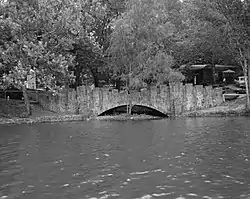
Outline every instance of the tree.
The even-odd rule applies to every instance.
[[[74,49],[72,50],[73,54],[75,57],[76,64],[75,69],[75,74],[76,78],[75,85],[76,87],[82,85],[83,75],[90,73],[94,81],[95,87],[98,87],[99,81],[99,70],[101,63],[103,59],[103,54],[99,44],[96,42],[94,38],[90,37],[86,37],[86,38],[80,40],[76,43],[74,45]]]
[[[8,68],[5,75],[6,76],[5,80],[9,83],[21,88],[23,92],[27,113],[30,114],[30,107],[26,87],[26,79],[27,75],[32,68],[36,71],[38,80],[51,88],[56,89],[56,85],[64,84],[67,89],[72,77],[69,67],[74,65],[74,58],[69,52],[74,42],[80,38],[86,37],[85,31],[82,25],[84,18],[82,14],[82,5],[80,1],[61,1],[57,0],[49,1],[14,1],[7,1],[3,4],[1,4],[1,15],[0,22],[2,29],[0,29],[5,34],[7,29],[10,33],[8,39],[3,39],[0,48],[0,55],[1,60],[0,64],[1,68]]]
[[[101,47],[104,53],[106,50],[109,46],[109,39],[110,35],[112,32],[112,28],[110,25],[110,23],[117,19],[125,10],[125,7],[127,0],[96,0],[98,1],[93,1],[91,2],[89,11],[94,20],[92,28],[90,30],[93,34],[93,35],[96,39],[96,41]]]
[[[169,46],[173,41],[175,31],[175,27],[171,22],[170,12],[167,7],[169,2],[165,1],[139,0],[141,1],[130,1],[127,6],[127,11],[122,15],[113,23],[114,29],[111,35],[111,42],[108,51],[111,58],[111,67],[114,75],[118,78],[122,78],[127,81],[129,87],[136,87],[136,85],[131,82],[142,84],[153,84],[157,82],[163,82],[168,80],[168,73],[171,73],[174,60],[169,50]],[[181,75],[179,75],[178,81],[182,79]]]
[[[75,69],[76,81],[75,86],[82,85],[82,76],[89,74],[91,75],[95,85],[97,88],[99,85],[99,78],[102,73],[107,76],[108,74],[104,68],[106,61],[104,55],[105,50],[109,47],[109,37],[113,29],[110,27],[110,23],[115,19],[123,12],[124,4],[125,0],[97,0],[95,1],[88,1],[88,3],[85,3],[85,8],[84,12],[87,17],[91,20],[85,28],[88,36],[88,40],[79,40],[74,46],[73,53],[76,58],[77,63]]]
[[[194,39],[195,42],[201,38],[204,40],[200,41],[205,45],[200,45],[205,50],[200,52],[210,53],[211,60],[218,62],[220,61],[225,62],[225,57],[230,58],[229,62],[233,63],[237,62],[242,68],[245,75],[246,82],[247,100],[246,107],[250,109],[249,90],[250,72],[249,68],[250,52],[250,39],[249,20],[250,6],[249,1],[241,0],[224,0],[226,1],[216,0],[211,1],[199,0],[197,1],[191,0],[184,1],[185,8],[183,13],[187,14],[185,17],[189,27],[189,32],[191,29],[197,33],[192,37],[189,33],[189,38]],[[201,31],[199,25],[203,23],[202,27],[206,27],[205,31]],[[197,35],[201,35],[202,37],[197,37]],[[190,39],[188,44],[191,44]],[[196,47],[198,45],[192,45]]]
[[[250,34],[249,23],[250,3],[249,1],[241,0],[234,0],[236,1],[230,0],[221,2],[217,0],[213,5],[213,8],[217,11],[223,16],[225,35],[227,39],[228,48],[236,55],[236,59],[241,66],[243,70],[245,78],[247,95],[246,106],[247,109],[250,110],[250,100],[249,95],[250,79]]]
[[[127,87],[128,91],[132,88],[136,88],[148,85],[155,85],[166,82],[176,81],[180,81],[184,78],[182,75],[171,68],[174,64],[174,60],[169,47],[173,43],[175,30],[176,30],[174,25],[171,21],[172,19],[171,10],[169,7],[170,3],[177,2],[179,1],[167,1],[159,0],[155,1],[151,0],[130,0],[127,5],[127,11],[120,16],[112,25],[114,29],[111,35],[110,45],[107,51],[110,57],[111,64],[109,66],[114,76],[127,82]]]

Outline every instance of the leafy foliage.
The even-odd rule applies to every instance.
[[[185,22],[187,26],[186,37],[183,41],[184,46],[191,47],[194,56],[189,58],[184,57],[183,61],[188,63],[197,61],[215,64],[216,63],[241,65],[247,80],[250,75],[250,37],[249,20],[250,6],[249,1],[241,0],[227,0],[223,1],[219,0],[211,0],[207,1],[203,0],[185,0],[183,6],[183,10]],[[250,109],[249,91],[249,81],[246,85],[247,95],[247,105]]]
[[[76,82],[76,86],[81,85],[83,80],[85,76],[91,76],[94,81],[96,87],[99,83],[100,74],[102,77],[104,72],[106,77],[108,75],[104,69],[105,63],[105,57],[103,56],[104,52],[109,46],[109,37],[112,31],[110,24],[110,22],[120,15],[124,8],[125,0],[96,0],[94,1],[87,1],[85,4],[85,8],[84,12],[86,17],[87,15],[91,22],[86,27],[86,32],[88,36],[88,40],[85,38],[80,40],[74,45],[74,49],[71,51],[76,58],[77,63],[75,68]]]
[[[6,82],[22,87],[25,83],[27,75],[31,69],[35,70],[39,81],[52,89],[75,82],[77,86],[82,84],[86,73],[93,78],[97,87],[101,71],[110,78],[125,81],[130,88],[180,81],[184,78],[177,70],[180,65],[197,63],[226,64],[239,64],[243,67],[245,74],[249,73],[249,59],[250,55],[249,40],[249,13],[250,9],[249,2],[244,0],[186,0],[182,1],[178,0],[92,0],[88,1],[80,0],[9,0],[0,2],[0,77],[4,74]]]
[[[111,35],[111,42],[108,51],[110,56],[111,64],[110,66],[115,77],[120,78],[129,82],[129,86],[132,87],[142,86],[144,84],[154,84],[177,80],[179,81],[183,79],[182,75],[173,70],[171,67],[174,63],[174,61],[170,51],[168,50],[168,46],[171,45],[176,30],[174,25],[171,21],[171,13],[168,8],[168,1],[156,0],[158,1],[148,0],[141,0],[135,1],[131,0],[127,5],[127,11],[116,20],[113,24],[114,30]]]
[[[5,6],[5,16],[2,15],[1,22],[1,26],[10,30],[10,37],[9,41],[5,41],[1,48],[2,65],[6,67],[10,67],[11,70],[7,72],[8,78],[6,79],[18,86],[25,84],[25,78],[30,69],[36,69],[39,79],[47,84],[55,84],[55,76],[57,81],[63,80],[64,81],[69,78],[68,67],[72,65],[73,57],[65,53],[72,43],[72,34],[73,28],[76,28],[77,24],[68,23],[64,22],[70,17],[73,22],[76,16],[72,16],[75,11],[72,7],[71,14],[66,12],[66,7],[64,10],[59,1],[58,4],[54,5],[46,1],[39,4],[39,9],[26,5],[26,2],[23,2],[23,5],[19,5],[18,2],[13,1],[6,5]],[[61,17],[55,10],[60,8]],[[66,6],[69,12],[69,5]],[[54,15],[50,15],[50,13],[54,13]],[[46,80],[44,78],[46,74]],[[80,24],[77,26],[81,27]]]
[[[68,52],[73,48],[73,44],[79,40],[89,39],[85,28],[88,22],[85,16],[82,12],[84,8],[83,2],[79,0],[71,1],[63,0],[65,1],[57,0],[50,1],[45,0],[41,1],[7,1],[1,5],[0,31],[3,36],[0,41],[1,43],[0,49],[1,69],[4,74],[4,81],[23,89],[25,101],[28,111],[29,103],[26,91],[26,78],[32,69],[36,71],[37,80],[45,86],[55,90],[59,86],[68,85],[73,79],[70,68],[74,67],[74,57]]]
[[[242,13],[240,14],[244,9],[239,8],[240,4],[242,6],[242,1],[206,1],[202,0],[196,1],[191,0],[187,0],[183,2],[182,16],[185,26],[182,43],[183,51],[181,52],[183,56],[179,56],[182,62],[191,63],[209,63],[213,64],[217,63],[228,64],[236,64],[237,60],[231,55],[235,54],[234,49],[232,37],[236,32],[233,33],[236,29],[231,26],[239,27],[239,21],[237,20],[233,23],[238,23],[238,25],[233,25],[228,17],[232,17],[236,16],[240,17]],[[227,8],[231,8],[234,10],[226,11]],[[231,5],[232,3],[235,4],[237,3],[238,6]],[[236,13],[235,8],[239,7]],[[247,37],[242,40],[247,41]],[[224,11],[222,8],[224,5]],[[227,13],[225,16],[225,12]]]

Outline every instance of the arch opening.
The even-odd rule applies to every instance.
[[[169,116],[153,108],[147,106],[139,105],[133,105],[132,109],[131,111],[132,115],[147,115],[157,117],[159,117],[164,118]],[[127,105],[120,105],[122,106],[118,106],[105,111],[98,115],[98,116],[102,116],[115,115],[126,114],[127,112]]]

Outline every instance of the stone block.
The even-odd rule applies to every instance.
[[[182,113],[183,105],[183,88],[184,88],[182,83],[177,83],[176,85],[175,83],[175,87],[174,91],[175,89],[174,96],[175,94],[174,98],[175,100],[174,99],[175,107],[175,113],[176,115],[180,115]]]
[[[140,93],[141,97],[140,102],[141,105],[145,104],[143,105],[149,105],[150,103],[151,98],[150,95],[150,91],[147,89],[142,89]]]
[[[138,105],[140,101],[140,92],[135,91],[131,91],[130,93],[130,97],[129,95],[131,102],[132,100],[132,105]]]
[[[183,91],[184,107],[184,111],[191,111],[193,110],[195,106],[194,103],[195,103],[194,99],[194,95],[193,88],[194,90],[193,84],[186,84]]]
[[[223,92],[222,88],[214,88],[212,94],[213,107],[214,106],[218,106],[222,104],[223,102]]]
[[[72,88],[69,92],[68,97],[68,106],[67,111],[70,113],[75,114],[77,111],[78,107],[77,96],[77,92],[73,89]]]
[[[168,109],[169,100],[168,97],[168,89],[167,85],[161,85],[160,88],[160,92],[158,96],[158,99],[159,97],[157,104],[158,102],[158,106],[162,111],[163,109],[165,114],[166,113]]]
[[[212,86],[207,86],[205,87],[204,88],[204,107],[202,108],[207,108],[212,107]]]
[[[128,98],[129,100],[128,92],[126,91],[122,91],[118,94],[120,94],[120,103],[121,105],[125,105],[128,104]]]
[[[203,85],[197,85],[195,86],[196,94],[196,109],[199,110],[203,108],[204,100],[203,89]]]
[[[103,111],[103,90],[101,89],[99,89],[99,100],[98,104],[99,108],[99,113],[102,109]]]
[[[150,86],[150,101],[148,103],[149,106],[152,107],[156,107],[156,105],[157,101],[156,103],[157,95],[157,87],[156,86],[152,86],[151,88]]]
[[[93,109],[92,107],[93,113],[98,115],[98,114],[100,111],[100,105],[99,107],[100,99],[99,92],[99,88],[96,88],[92,90],[93,99],[92,97],[93,101]]]
[[[107,110],[109,106],[110,103],[109,98],[109,90],[107,89],[102,89],[102,94],[103,98],[102,103],[102,108],[99,113],[99,114]]]

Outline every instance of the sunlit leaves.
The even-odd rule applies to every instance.
[[[202,43],[204,51],[214,51],[213,54],[220,57],[224,57],[220,54],[232,53],[232,50],[239,47],[237,47],[237,43],[243,47],[247,43],[249,43],[250,34],[248,30],[248,25],[246,19],[248,15],[249,4],[247,1],[235,0],[220,1],[220,0],[207,1],[201,0],[196,1],[192,0],[186,0],[184,4],[183,10],[183,14],[189,31],[188,36],[194,41],[198,41],[197,46],[198,46]],[[216,59],[218,62],[218,57]]]
[[[174,72],[172,68],[174,61],[169,48],[175,35],[176,31],[175,25],[172,22],[170,17],[171,13],[166,1],[159,0],[155,1],[151,0],[131,0],[128,4],[128,10],[113,23],[114,30],[111,36],[111,44],[108,50],[111,57],[111,64],[110,66],[116,76],[120,78],[129,80],[131,87],[136,87],[136,85],[165,83],[171,81],[180,81],[184,78],[181,74],[176,76],[179,72]],[[172,73],[177,77],[171,79]]]
[[[37,74],[38,81],[43,80],[52,87],[59,82],[63,85],[63,82],[72,80],[72,74],[68,69],[74,65],[74,58],[69,52],[73,47],[74,44],[80,39],[88,38],[84,24],[88,23],[86,20],[85,13],[82,12],[86,2],[78,0],[73,1],[65,0],[64,1],[58,0],[49,1],[45,0],[38,1],[36,7],[26,2],[22,2],[13,0],[3,6],[5,9],[1,16],[0,22],[2,35],[7,35],[0,40],[2,40],[1,51],[2,65],[10,69],[4,72],[11,78],[6,78],[6,80],[14,79],[10,83],[20,84],[24,84],[26,79],[25,78],[32,67],[35,70]],[[18,67],[22,71],[17,71]]]

